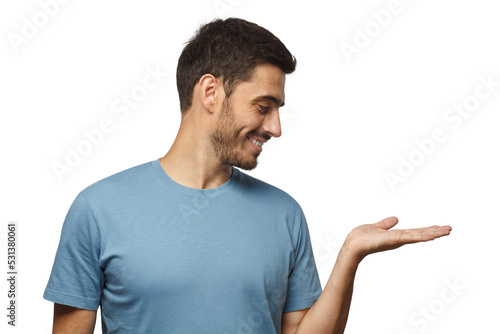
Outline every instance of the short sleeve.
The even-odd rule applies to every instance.
[[[43,298],[52,302],[90,310],[97,310],[100,301],[104,278],[103,273],[99,265],[100,245],[100,234],[90,205],[84,194],[80,193],[75,199],[66,216],[62,229],[61,236],[50,277],[44,293]]]
[[[297,240],[294,250],[295,260],[294,266],[290,274],[288,282],[287,298],[285,304],[283,312],[289,312],[303,309],[311,307],[321,294],[322,290],[312,249],[310,237],[306,220],[302,210],[300,210],[300,223],[298,231]]]

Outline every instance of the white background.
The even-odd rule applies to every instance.
[[[346,333],[395,334],[434,333],[493,333],[497,327],[499,290],[498,257],[500,162],[498,158],[500,87],[495,87],[456,128],[442,118],[448,109],[467,100],[472,104],[480,76],[500,82],[500,57],[498,8],[492,0],[457,1],[401,0],[397,11],[381,26],[370,12],[379,13],[391,6],[389,1],[266,1],[262,0],[180,1],[69,1],[44,22],[40,1],[3,1],[0,6],[0,84],[1,135],[0,211],[3,277],[6,273],[6,223],[13,221],[18,223],[18,292],[17,327],[6,326],[7,287],[5,278],[1,286],[2,333],[51,333],[52,303],[41,299],[55,255],[63,219],[76,194],[91,183],[116,172],[164,156],[175,137],[180,119],[174,72],[180,50],[199,25],[216,17],[236,16],[258,23],[276,34],[299,60],[296,72],[287,78],[286,105],[282,110],[283,136],[266,144],[257,169],[249,173],[290,193],[301,205],[307,217],[321,281],[324,287],[346,234],[357,225],[376,222],[393,214],[400,219],[399,228],[451,224],[454,230],[449,237],[370,256],[360,264]],[[112,120],[114,127],[75,168],[58,179],[52,165],[55,161],[64,164],[68,151],[86,140],[83,132],[95,129],[104,118]],[[113,112],[112,104],[141,84],[149,66],[171,74],[122,120]],[[399,158],[418,157],[416,140],[428,139],[436,128],[442,129],[447,139],[436,145],[414,170],[391,189],[385,177],[386,172],[398,173]],[[26,20],[42,26],[17,46],[12,36],[22,37]],[[341,45],[355,45],[361,46],[349,58],[342,52]],[[371,35],[363,46],[359,31],[366,29]],[[101,333],[99,319],[95,331]],[[460,286],[450,291],[449,284]]]

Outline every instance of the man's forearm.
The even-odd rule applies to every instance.
[[[305,315],[297,329],[296,334],[306,334],[310,333],[325,334],[339,334],[343,333],[346,325],[352,297],[355,274],[360,261],[360,259],[356,258],[350,251],[345,242],[340,251],[329,279],[323,291],[318,299]]]

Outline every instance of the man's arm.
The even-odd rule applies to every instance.
[[[318,299],[310,309],[284,313],[282,321],[282,334],[300,334],[304,333],[331,334],[343,334],[346,325],[352,297],[355,274],[358,266],[364,257],[373,253],[394,249],[407,244],[432,240],[450,234],[451,226],[433,226],[425,228],[402,230],[388,230],[396,225],[399,220],[395,217],[389,217],[375,224],[362,225],[354,229],[347,237],[340,251],[336,262],[325,288]]]
[[[60,304],[54,303],[53,334],[92,334],[95,326],[97,310],[90,310],[82,309]]]
[[[346,325],[352,297],[354,279],[357,268],[357,261],[349,258],[344,244],[337,258],[336,262],[329,279],[323,291],[318,299],[311,308],[302,310],[284,313],[282,320],[282,334],[294,334],[309,333],[324,334],[329,333],[339,334],[343,333]]]

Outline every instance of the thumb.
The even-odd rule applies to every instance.
[[[394,216],[392,216],[382,220],[377,223],[374,224],[374,227],[383,229],[388,230],[395,226],[398,222],[398,218]]]

